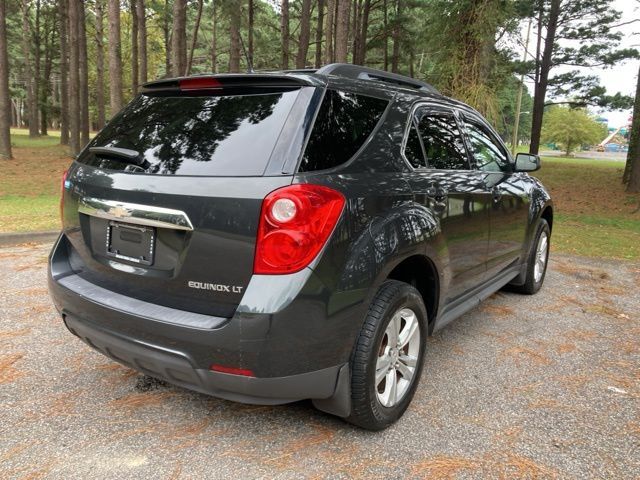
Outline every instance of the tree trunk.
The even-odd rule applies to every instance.
[[[281,42],[282,54],[281,67],[284,71],[289,68],[289,0],[281,0]]]
[[[311,0],[303,0],[301,8],[300,30],[298,50],[296,60],[296,68],[301,69],[305,67],[310,39],[311,19]]]
[[[80,149],[80,109],[79,98],[80,90],[79,51],[79,34],[78,30],[79,14],[79,0],[68,0],[69,24],[69,47],[70,51],[69,74],[69,115],[70,137],[69,145],[72,156],[78,155]]]
[[[198,10],[193,32],[192,43],[190,52],[189,57],[185,71],[185,75],[189,76],[191,71],[193,60],[194,54],[197,43],[198,34],[200,26],[203,8],[203,0],[198,0]]]
[[[39,133],[38,128],[38,117],[37,100],[36,83],[33,70],[31,50],[31,42],[32,38],[31,34],[30,15],[30,0],[22,0],[23,31],[22,32],[22,49],[24,65],[24,74],[26,85],[26,92],[28,115],[29,137],[37,137]]]
[[[320,68],[322,64],[322,44],[323,32],[324,10],[324,0],[318,0],[318,13],[316,31],[315,41],[316,45],[315,64],[315,68]]]
[[[95,26],[96,34],[96,99],[97,121],[97,127],[99,131],[104,127],[106,122],[105,105],[105,94],[104,90],[105,86],[104,69],[104,0],[96,0],[95,4],[96,22]]]
[[[145,84],[148,80],[148,68],[147,45],[147,38],[146,15],[145,0],[136,0],[136,13],[138,28],[138,45],[139,67],[139,84]]]
[[[217,74],[217,10],[216,6],[217,2],[215,1],[213,2],[212,11],[213,20],[212,31],[211,54],[211,58],[212,72]]]
[[[9,86],[9,69],[7,39],[6,16],[6,0],[0,0],[0,159],[12,159],[12,154],[10,134],[11,118],[11,104]]]
[[[172,76],[183,76],[185,72],[187,60],[186,43],[186,8],[187,4],[186,0],[174,0],[173,9],[172,47]]]
[[[400,45],[400,18],[402,11],[402,0],[396,0],[396,11],[393,31],[392,35],[393,43],[392,55],[391,64],[391,71],[394,73],[398,73],[399,67]]]
[[[135,96],[138,90],[139,64],[138,48],[139,44],[138,39],[139,32],[137,12],[137,0],[130,0],[131,28],[131,96]]]
[[[86,34],[86,25],[84,1],[80,0],[78,3],[79,20],[78,25],[79,51],[79,92],[80,122],[81,146],[86,145],[89,141],[89,133],[90,129],[89,118],[89,98],[88,75],[87,41]]]
[[[334,35],[334,25],[336,2],[338,0],[327,0],[327,11],[326,18],[325,35],[326,39],[325,52],[325,64],[329,64],[334,62],[335,60],[333,41]]]
[[[253,70],[254,45],[254,19],[255,9],[254,0],[248,0],[248,57],[248,63],[249,61],[248,69]]]
[[[351,6],[349,0],[337,0],[337,10],[335,45],[335,61],[339,63],[346,63],[348,54],[348,41],[349,19]]]
[[[163,22],[162,26],[164,43],[165,51],[165,77],[171,76],[171,45],[170,20],[171,16],[170,11],[170,5],[169,0],[165,0]]]
[[[46,22],[44,39],[45,38],[44,53],[45,51],[44,70],[43,81],[41,86],[40,115],[40,129],[41,135],[48,135],[48,125],[49,99],[51,91],[51,76],[53,64],[53,50],[55,42],[55,19]]]
[[[368,30],[370,13],[371,7],[371,0],[365,0],[363,10],[361,22],[360,31],[355,33],[355,34],[359,36],[359,54],[357,60],[353,62],[364,66],[366,61],[367,45]]]
[[[122,78],[122,65],[121,42],[120,19],[120,7],[119,0],[108,0],[109,34],[109,44],[110,96],[110,118],[113,118],[121,109],[123,105]]]
[[[235,1],[231,3],[229,15],[230,21],[230,38],[229,61],[229,72],[234,73],[238,73],[240,70],[240,36],[241,14],[241,3]]]
[[[551,0],[543,52],[541,61],[538,81],[535,85],[532,118],[530,153],[534,154],[538,154],[544,113],[544,107],[548,82],[549,73],[552,66],[552,56],[555,44],[555,38],[557,27],[557,23],[560,12],[560,6],[561,0]],[[540,30],[537,35],[541,35]]]
[[[630,135],[630,139],[625,170],[625,179],[627,183],[627,192],[632,193],[636,193],[640,192],[640,69],[639,67],[634,107]]]
[[[383,68],[386,72],[389,68],[388,47],[388,17],[387,0],[384,0],[383,5],[383,29],[384,33],[383,44],[383,62],[384,66]]]
[[[59,6],[58,10],[60,30],[60,74],[61,78],[60,83],[60,128],[61,134],[60,141],[61,145],[69,145],[69,94],[68,75],[69,71],[68,32],[69,28],[68,5],[68,0],[59,0]]]

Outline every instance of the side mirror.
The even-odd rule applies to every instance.
[[[522,153],[517,153],[515,163],[515,172],[531,172],[539,170],[541,167],[541,161],[539,156],[534,154]]]

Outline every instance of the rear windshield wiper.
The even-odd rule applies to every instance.
[[[114,158],[125,163],[141,166],[146,162],[138,151],[123,148],[113,147],[90,147],[89,150],[92,154]]]

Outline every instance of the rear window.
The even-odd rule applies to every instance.
[[[254,95],[216,96],[157,96],[141,95],[131,103],[98,134],[90,146],[123,148],[138,151],[145,161],[142,170],[148,174],[211,176],[250,176],[262,174],[284,124],[297,96],[299,91],[284,92]],[[128,165],[114,158],[106,158],[90,153],[88,148],[78,161],[97,167],[118,170],[124,170]]]
[[[333,90],[327,90],[320,108],[299,168],[301,172],[329,169],[344,163],[350,159],[364,143],[374,129],[381,117],[387,105],[387,101],[371,97]]]

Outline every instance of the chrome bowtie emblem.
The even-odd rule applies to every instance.
[[[115,217],[120,218],[124,218],[130,216],[130,210],[125,207],[121,205],[116,205],[118,206],[112,207],[110,208],[107,213]]]

